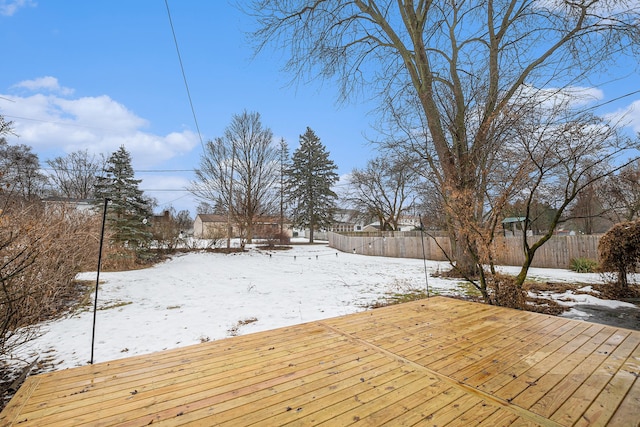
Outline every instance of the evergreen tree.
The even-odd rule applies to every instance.
[[[146,248],[151,238],[151,233],[146,220],[151,214],[150,202],[144,197],[142,192],[138,187],[141,180],[134,179],[134,173],[131,163],[131,158],[125,147],[122,146],[110,156],[103,170],[103,176],[96,177],[95,192],[95,202],[96,206],[102,206],[105,198],[110,200],[107,210],[107,224],[111,232],[112,243],[133,249],[139,252]]]
[[[327,227],[331,224],[337,195],[331,188],[338,180],[338,176],[336,172],[337,167],[329,157],[329,153],[313,131],[308,126],[306,132],[300,136],[300,146],[293,154],[291,166],[287,172],[287,187],[289,196],[293,203],[293,221],[296,226],[310,228],[309,242],[313,243],[314,230]]]
[[[280,228],[279,237],[281,243],[285,243],[284,227],[286,204],[286,176],[287,170],[290,166],[290,158],[288,145],[284,138],[281,138],[278,151],[278,155],[280,164],[279,171],[279,177],[280,181],[278,191],[279,189],[280,201]]]

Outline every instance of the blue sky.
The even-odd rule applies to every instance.
[[[123,143],[131,154],[135,170],[179,170],[197,168],[202,150],[182,76],[164,0],[62,1],[0,1],[0,35],[4,52],[3,68],[0,79],[0,113],[14,122],[18,137],[8,136],[9,142],[31,145],[41,161],[81,149],[110,154]],[[203,141],[221,136],[234,115],[246,110],[260,112],[264,125],[272,129],[276,142],[285,137],[292,152],[298,145],[299,136],[310,126],[319,136],[342,174],[365,165],[372,149],[364,135],[371,133],[370,105],[356,103],[337,105],[335,88],[319,83],[289,85],[290,76],[282,73],[279,53],[264,53],[255,57],[244,33],[254,22],[225,1],[170,1],[169,6],[191,95]],[[192,177],[190,173],[143,173],[138,174],[143,189],[183,189]],[[194,210],[197,203],[187,192],[146,191],[160,202],[157,211],[170,203],[177,208]]]
[[[8,136],[9,142],[31,145],[42,161],[82,149],[108,155],[124,144],[132,156],[134,168],[139,171],[192,169],[197,167],[202,150],[187,97],[164,0],[40,0],[0,0],[0,39],[2,43],[3,66],[0,75],[0,113],[14,122],[18,137]],[[375,106],[364,99],[344,105],[336,104],[337,89],[330,83],[313,82],[288,86],[290,76],[280,72],[282,52],[263,52],[255,58],[244,33],[254,25],[252,18],[243,14],[224,0],[169,0],[172,18],[203,141],[221,136],[233,115],[246,110],[260,112],[264,125],[271,128],[276,139],[286,138],[292,152],[298,145],[298,138],[309,125],[321,139],[343,176],[356,167],[363,167],[375,154],[365,136],[375,135],[372,124],[375,118],[367,113]],[[184,190],[192,176],[189,172],[140,172],[141,189],[177,191],[146,191],[159,202],[158,211],[170,204],[177,208],[194,210],[198,202]],[[593,90],[596,102],[602,103],[640,88],[637,63],[624,72],[624,79],[613,81],[617,74],[602,77],[601,82],[609,82]],[[640,131],[640,93],[606,105],[604,113],[626,113],[630,131]]]

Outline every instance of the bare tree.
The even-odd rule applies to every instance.
[[[185,209],[181,210],[176,213],[175,218],[176,223],[183,234],[187,231],[193,228],[193,220],[189,211]]]
[[[490,265],[491,278],[486,278],[484,270],[480,270],[479,282],[473,282],[488,300],[503,305],[521,305],[524,299],[522,288],[536,251],[552,237],[557,226],[570,218],[570,210],[581,193],[635,160],[634,153],[640,141],[633,141],[621,134],[619,130],[598,118],[583,114],[571,115],[565,106],[541,107],[547,111],[533,113],[522,129],[516,129],[510,144],[516,157],[511,157],[509,182],[516,185],[505,186],[487,197],[493,204],[485,219],[487,226],[475,228],[473,222],[466,225],[471,229],[467,233],[474,238],[474,245],[480,249],[477,253],[479,265]],[[492,247],[504,208],[503,201],[512,199],[519,200],[523,207],[524,227],[522,235],[522,249],[525,259],[513,283],[507,284],[495,274]],[[540,234],[529,233],[536,215],[534,211],[540,203],[551,207],[547,228]],[[497,283],[502,284],[502,289],[490,288]],[[561,117],[569,119],[560,122]]]
[[[37,323],[65,312],[73,301],[77,287],[74,280],[79,270],[90,268],[86,262],[97,255],[98,239],[98,224],[94,217],[62,206],[46,210],[34,197],[38,187],[34,184],[41,179],[37,158],[26,145],[10,146],[0,137],[0,357],[11,357],[11,353],[38,335]],[[11,133],[11,122],[6,122],[0,115],[0,134]]]
[[[636,161],[639,143],[623,135],[618,127],[591,115],[574,110],[574,97],[554,97],[539,99],[535,102],[519,97],[501,117],[496,118],[490,137],[497,148],[488,158],[482,176],[485,202],[481,223],[472,215],[464,215],[468,208],[462,202],[470,197],[459,189],[449,191],[447,197],[440,196],[442,216],[447,219],[456,218],[455,223],[467,239],[466,249],[476,264],[478,274],[465,276],[482,294],[486,301],[503,305],[523,306],[524,300],[522,286],[537,250],[552,237],[556,228],[570,219],[579,196],[587,193],[590,188]],[[506,279],[497,274],[494,262],[495,240],[501,230],[501,222],[505,215],[514,213],[523,218],[522,250],[525,259],[515,280]]]
[[[23,144],[15,145],[9,145],[5,139],[0,137],[0,183],[5,197],[19,197],[28,200],[35,200],[42,196],[47,183],[47,178],[40,170],[40,166],[38,156],[31,151],[31,147]]]
[[[405,161],[397,160],[387,157],[379,157],[368,162],[363,170],[353,169],[349,180],[350,190],[347,198],[353,205],[357,209],[378,219],[381,230],[388,230],[393,231],[398,230],[399,222],[403,214],[413,207],[415,199],[414,189],[417,182],[416,176],[409,164]]]
[[[361,0],[329,1],[254,0],[251,8],[260,25],[253,35],[260,49],[269,42],[289,51],[285,69],[299,78],[309,74],[337,80],[342,83],[341,98],[349,98],[358,89],[379,95],[382,109],[392,119],[402,118],[404,129],[415,135],[401,149],[418,151],[434,173],[446,209],[448,227],[455,249],[456,268],[467,275],[478,273],[476,238],[467,233],[474,229],[485,228],[487,196],[497,181],[494,174],[496,153],[505,141],[495,137],[503,119],[513,114],[513,101],[527,99],[537,104],[547,88],[554,88],[557,94],[568,88],[589,85],[590,74],[598,71],[599,67],[626,54],[634,56],[638,51],[640,9],[636,1],[566,1],[490,0],[481,2]]]
[[[69,154],[65,157],[58,157],[45,161],[51,169],[49,178],[54,187],[54,192],[64,197],[74,199],[88,199],[93,197],[95,180],[106,163],[104,156],[89,155],[88,150],[80,150]]]
[[[4,117],[0,114],[0,135],[13,133],[12,126],[13,126],[13,122],[9,121],[7,122]]]
[[[415,186],[416,199],[413,210],[415,213],[420,215],[424,229],[427,233],[435,232],[440,232],[446,230],[447,225],[444,216],[444,209],[442,205],[442,199],[437,186],[432,180],[422,179]]]
[[[155,215],[151,223],[151,229],[152,237],[156,244],[158,249],[165,250],[170,253],[175,251],[180,244],[184,242],[186,231],[193,227],[193,223],[189,211],[185,210],[176,213],[176,209],[171,206],[163,210],[163,215]]]
[[[605,204],[611,219],[615,222],[621,222],[637,220],[640,216],[640,159],[622,168],[619,173],[608,178],[600,188],[602,195],[601,200]]]
[[[201,201],[196,208],[196,213],[199,214],[222,214],[222,212],[218,208],[221,206],[217,203],[213,205],[205,201]]]
[[[567,219],[568,227],[573,230],[580,233],[590,235],[599,233],[603,233],[609,229],[614,223],[610,218],[611,212],[604,199],[609,197],[603,192],[603,186],[606,180],[600,180],[588,186],[584,190],[579,193],[569,211],[569,215]]]
[[[200,161],[200,168],[196,170],[197,180],[192,183],[190,191],[203,200],[222,205],[238,228],[244,241],[251,242],[255,220],[260,216],[272,213],[275,209],[277,194],[275,187],[278,176],[278,152],[272,141],[273,136],[270,129],[263,127],[259,113],[249,113],[245,111],[239,115],[234,115],[231,124],[227,127],[223,136],[207,142],[206,149]]]

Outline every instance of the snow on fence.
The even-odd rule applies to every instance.
[[[364,255],[411,258],[423,258],[422,238],[419,231],[409,232],[338,233],[328,232],[329,246],[345,252],[350,252]],[[533,263],[533,267],[560,268],[569,268],[572,259],[579,258],[598,260],[597,249],[600,235],[576,235],[574,236],[554,236],[536,252]],[[521,248],[522,242],[522,237],[497,237],[495,244],[496,265],[521,265],[524,259]],[[424,252],[427,259],[431,260],[442,261],[446,260],[443,250],[450,254],[451,245],[448,237],[444,236],[431,237],[424,235]]]

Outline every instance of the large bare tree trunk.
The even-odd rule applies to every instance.
[[[560,103],[569,97],[585,102],[574,94],[579,87],[592,87],[591,77],[600,64],[638,54],[640,10],[635,2],[575,1],[540,2],[517,0],[457,1],[331,0],[255,0],[252,9],[260,18],[260,26],[254,34],[261,48],[271,41],[290,51],[285,68],[300,77],[310,74],[342,82],[340,97],[347,100],[360,83],[381,97],[380,108],[390,127],[384,135],[394,141],[384,141],[388,146],[422,162],[419,168],[429,170],[438,186],[450,235],[455,249],[451,255],[460,271],[470,276],[477,272],[491,257],[490,244],[507,199],[528,190],[518,169],[526,168],[527,152],[512,154],[514,141],[529,138],[542,145],[556,136],[549,120],[542,121],[543,128],[530,126],[532,114],[549,117],[541,106]],[[553,166],[555,151],[543,149],[551,160],[541,162],[538,167],[550,186],[555,182],[545,176],[552,172],[566,177],[567,169]],[[563,160],[586,157],[577,147],[567,147]],[[602,159],[623,151],[615,145],[612,151],[594,147]],[[556,127],[569,120],[569,115],[555,116]],[[578,181],[584,179],[580,172],[569,177]],[[563,194],[570,202],[576,195],[572,192]]]

